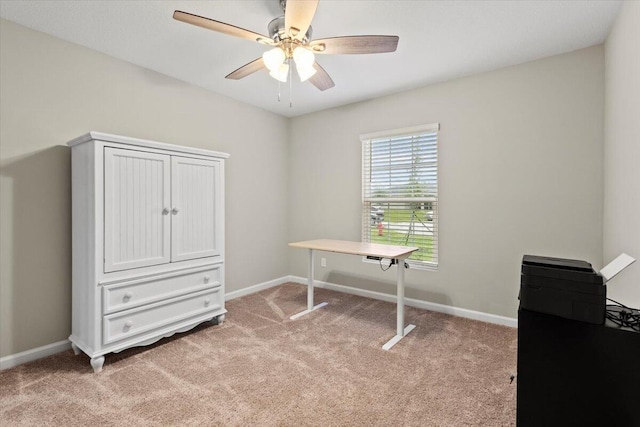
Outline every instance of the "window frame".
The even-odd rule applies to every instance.
[[[371,170],[371,164],[367,164],[367,157],[365,154],[365,146],[373,141],[377,139],[408,138],[430,133],[436,133],[435,150],[435,181],[436,179],[435,188],[436,193],[435,197],[431,196],[427,198],[416,198],[421,202],[432,202],[434,207],[432,223],[433,227],[434,261],[406,259],[409,265],[413,269],[422,270],[437,271],[439,267],[439,235],[438,231],[439,225],[439,188],[439,172],[438,170],[439,156],[438,152],[440,124],[438,122],[424,125],[363,134],[360,135],[361,147],[361,186],[361,213],[362,217],[361,238],[363,242],[372,242],[370,237],[371,227],[371,219],[370,212],[365,212],[365,208],[373,203],[370,196],[366,196],[366,182],[365,170]],[[390,197],[386,197],[387,201],[381,200],[380,204],[399,202],[398,198]],[[362,257],[363,262],[377,264],[381,261],[366,259],[368,258]]]

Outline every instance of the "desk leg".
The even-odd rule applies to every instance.
[[[294,320],[311,312],[329,304],[324,302],[314,306],[314,256],[313,258],[314,253],[313,249],[309,249],[308,276],[308,284],[307,305],[307,309],[290,317],[291,320]]]
[[[404,324],[404,274],[405,270],[404,263],[405,259],[398,259],[397,262],[397,316],[396,335],[382,347],[385,350],[389,350],[405,336],[415,328],[415,325],[409,324],[405,329]]]

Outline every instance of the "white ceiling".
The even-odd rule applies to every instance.
[[[282,86],[283,102],[277,101],[278,85],[266,72],[256,73],[238,81],[224,79],[225,75],[260,56],[266,47],[243,39],[235,38],[176,21],[172,17],[173,10],[181,10],[228,23],[267,35],[267,23],[282,13],[277,0],[193,1],[80,1],[0,0],[0,17],[190,83],[287,117],[295,116],[537,59],[602,43],[609,33],[620,6],[620,0],[592,1],[573,0],[565,1],[443,1],[321,0],[312,24],[314,39],[346,35],[399,35],[397,52],[374,55],[317,55],[317,60],[333,78],[335,87],[322,93],[309,83],[300,83],[295,76],[292,86],[293,108],[288,107],[289,83]]]

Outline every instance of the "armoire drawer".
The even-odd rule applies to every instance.
[[[221,291],[221,286],[165,301],[105,316],[103,322],[103,344],[107,344],[151,331],[183,320],[210,312],[214,312],[222,308],[224,296]]]
[[[112,285],[103,286],[103,313],[108,314],[152,303],[209,288],[221,286],[220,273],[220,266],[187,274],[173,274],[168,277],[139,279]]]

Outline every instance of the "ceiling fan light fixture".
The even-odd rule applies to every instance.
[[[300,66],[300,65],[296,63],[296,68],[301,82],[303,82],[307,80],[315,74],[316,74],[317,70],[312,66],[314,65],[308,66]]]
[[[270,76],[279,81],[284,83],[287,81],[287,77],[289,72],[289,65],[286,63],[281,63],[275,70],[271,70],[269,74],[270,74]]]
[[[297,46],[293,51],[293,58],[297,66],[298,67],[302,67],[307,68],[312,67],[315,61],[315,57],[314,53],[310,50],[306,48],[301,46]]]
[[[263,53],[262,57],[265,65],[271,72],[277,71],[283,64],[286,58],[286,53],[279,47],[270,50]]]

